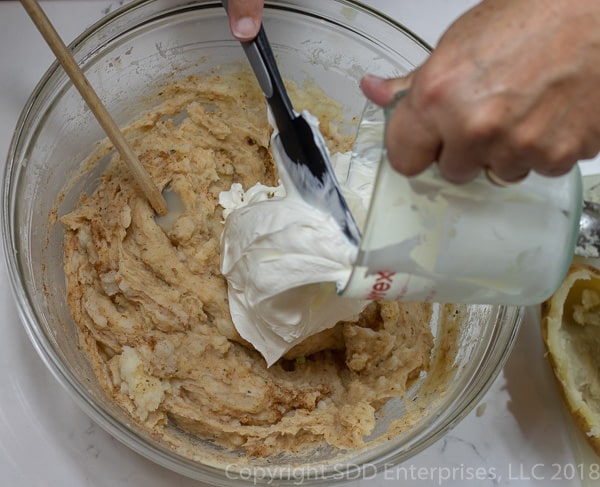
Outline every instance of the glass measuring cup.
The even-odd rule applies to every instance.
[[[385,127],[391,109],[384,110],[369,102],[364,109],[350,163],[377,173],[358,255],[348,282],[340,294],[345,297],[365,299],[446,302],[481,304],[526,305],[540,303],[551,295],[562,282],[572,258],[578,232],[582,203],[582,178],[577,164],[567,175],[551,178],[532,173],[521,182],[505,187],[494,184],[483,174],[468,184],[455,185],[442,178],[435,163],[418,176],[407,178],[391,168],[383,144]]]

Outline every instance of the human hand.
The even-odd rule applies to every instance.
[[[416,175],[436,160],[443,176],[452,182],[463,183],[474,178],[485,167],[506,181],[520,180],[531,170],[550,176],[564,174],[579,160],[594,157],[600,149],[600,6],[598,0],[528,0],[484,0],[456,21],[443,36],[428,60],[407,79],[383,80],[368,76],[361,81],[361,87],[368,98],[383,107],[391,101],[395,92],[410,85],[410,89],[391,115],[385,137],[385,142],[391,164],[403,174]]]
[[[241,41],[249,41],[255,38],[260,28],[263,8],[264,0],[228,0],[228,10],[229,22],[231,31],[235,38]]]

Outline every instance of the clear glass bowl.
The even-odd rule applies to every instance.
[[[212,444],[195,438],[197,459],[186,458],[166,447],[135,424],[129,415],[105,395],[78,344],[78,336],[65,299],[65,282],[62,264],[62,229],[55,219],[73,207],[80,193],[92,191],[107,161],[98,161],[93,169],[72,180],[83,160],[105,136],[63,71],[54,64],[41,80],[22,112],[11,144],[3,178],[1,224],[9,277],[24,325],[35,348],[55,377],[94,420],[118,439],[151,460],[184,475],[217,485],[235,485],[249,483],[324,483],[358,477],[361,470],[370,474],[408,459],[438,439],[468,413],[496,377],[510,350],[522,316],[521,308],[494,306],[466,306],[455,321],[443,318],[443,305],[437,306],[431,325],[437,335],[431,371],[410,388],[406,401],[390,401],[370,438],[383,438],[388,425],[395,420],[403,421],[404,430],[386,440],[376,441],[361,451],[342,452],[325,448],[309,456],[240,462],[239,452],[218,451]],[[220,1],[152,0],[129,3],[91,27],[70,45],[76,58],[117,123],[125,124],[148,107],[163,82],[246,60],[239,44],[231,37]],[[357,82],[367,71],[391,77],[406,73],[425,60],[430,49],[398,23],[356,2],[341,0],[284,0],[267,2],[263,19],[284,77],[300,83],[308,79],[320,85],[329,96],[343,104],[350,134],[365,104]],[[218,454],[219,462],[206,459]]]

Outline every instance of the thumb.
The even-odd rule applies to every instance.
[[[264,1],[262,0],[229,0],[228,7],[229,22],[231,31],[235,38],[241,41],[249,41],[255,38],[260,28]]]
[[[409,88],[411,84],[413,74],[411,71],[407,76],[395,78],[386,79],[370,74],[364,76],[360,82],[360,87],[366,97],[374,103],[383,107],[391,103],[396,93]]]

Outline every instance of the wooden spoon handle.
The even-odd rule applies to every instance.
[[[158,188],[154,183],[101,101],[62,40],[54,28],[36,0],[21,0],[21,3],[53,52],[61,65],[81,95],[119,153],[127,165],[137,183],[157,214],[164,216],[167,212],[167,206],[164,198]]]

